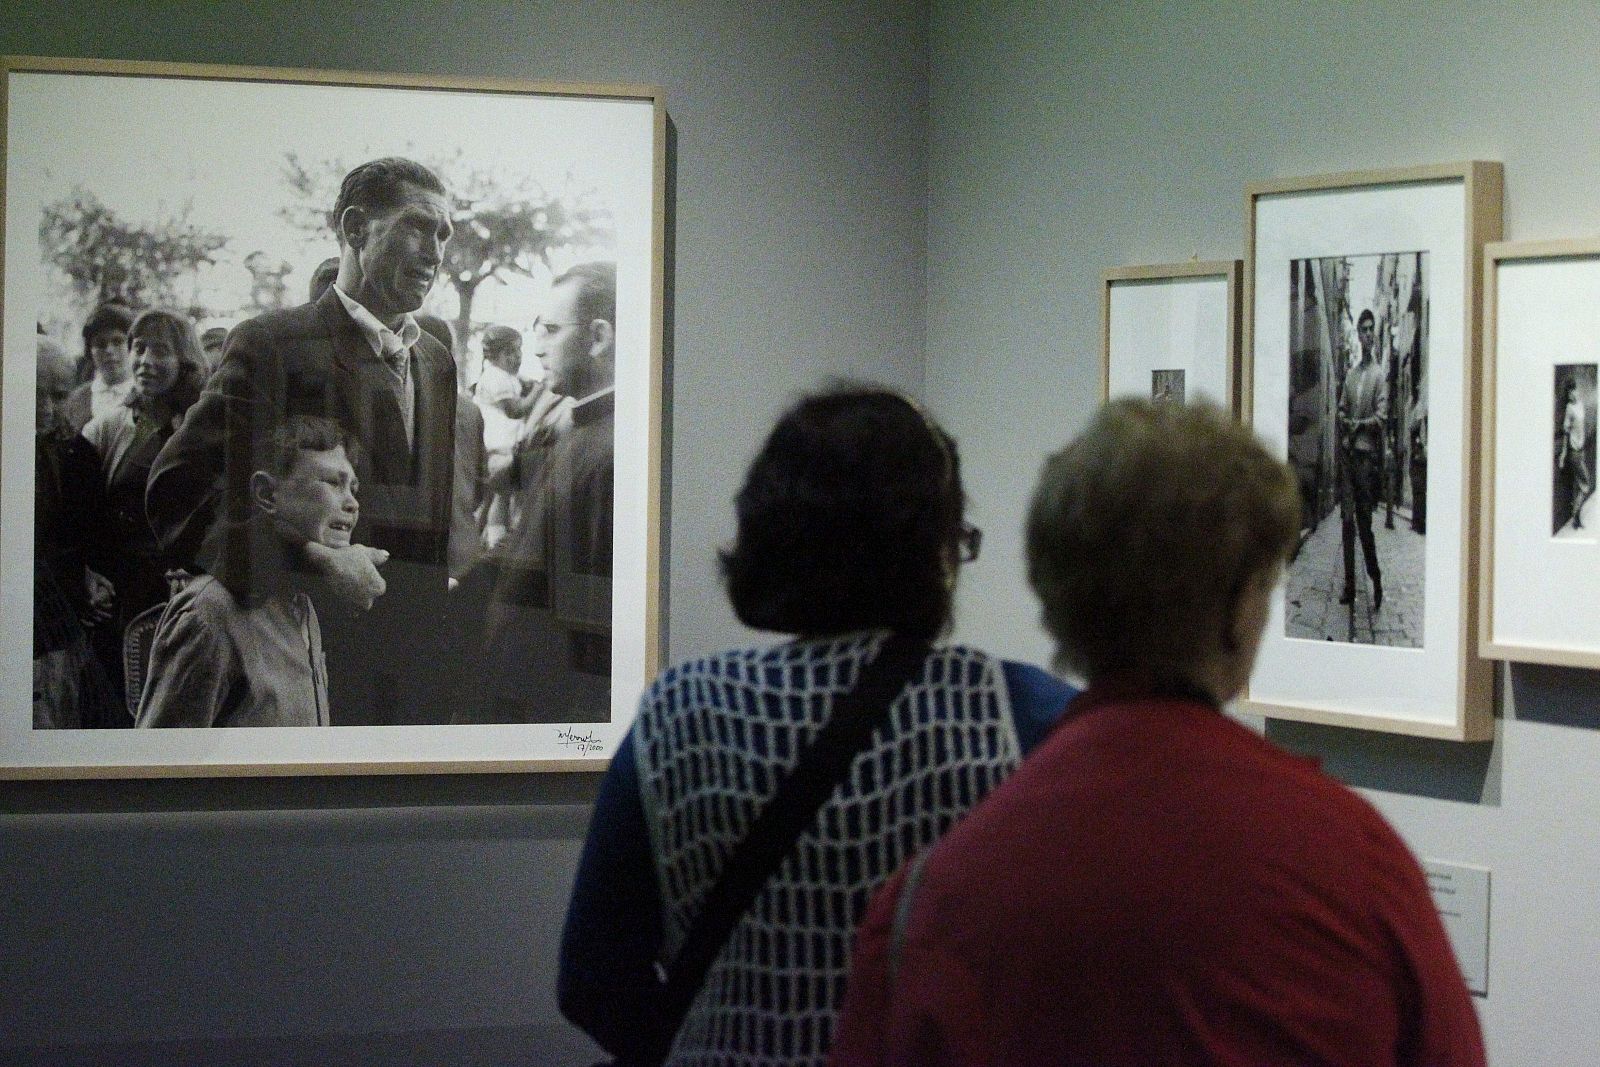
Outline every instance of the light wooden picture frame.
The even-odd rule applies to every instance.
[[[315,407],[351,439],[359,517],[350,538],[389,553],[378,569],[388,586],[369,613],[346,607],[325,585],[282,585],[308,688],[325,649],[328,691],[248,728],[92,729],[76,695],[45,702],[22,694],[31,673],[36,694],[74,692],[92,665],[97,686],[116,678],[123,692],[95,705],[148,721],[137,694],[178,641],[163,598],[106,643],[122,653],[126,674],[80,651],[94,640],[92,612],[116,615],[123,603],[89,597],[90,607],[51,614],[50,647],[70,642],[74,663],[40,666],[38,626],[15,625],[0,635],[0,777],[147,777],[602,770],[630,723],[641,689],[661,666],[666,106],[658,88],[447,77],[6,56],[0,69],[3,138],[3,366],[0,366],[0,611],[13,622],[36,618],[42,603],[33,590],[60,541],[44,533],[46,515],[98,514],[86,495],[65,494],[65,508],[41,505],[48,484],[40,474],[44,428],[82,440],[35,388],[71,368],[93,309],[107,298],[177,308],[196,327],[216,326],[227,343],[197,378],[213,383],[187,411],[149,422],[163,435],[210,416],[224,429],[209,439],[188,428],[217,463],[265,440],[288,407]],[[341,176],[372,159],[414,158],[444,184],[435,215],[422,215],[443,251],[392,285],[425,289],[407,362],[389,364],[392,409],[403,419],[410,457],[362,437],[379,423],[398,433],[401,423],[381,411],[370,342],[347,314],[326,336],[346,381],[324,373],[325,351],[296,340],[288,323],[334,322],[323,303],[305,303],[311,269],[326,258],[354,258],[359,284],[378,240],[408,242],[418,221],[406,202],[331,219]],[[502,383],[516,403],[474,401],[482,336],[491,323],[522,344]],[[237,527],[259,519],[230,467],[204,484]],[[510,532],[493,552],[481,538],[497,490],[508,501],[502,524]],[[555,345],[572,344],[583,370],[555,373]],[[312,552],[287,541],[285,573],[297,576]],[[92,552],[68,552],[71,590]],[[166,553],[175,540],[146,515],[154,544]],[[161,441],[149,442],[152,470],[172,465]],[[494,410],[508,421],[474,447]],[[253,552],[244,572],[271,572]]]
[[[1595,463],[1596,373],[1600,365],[1600,239],[1491,243],[1484,254],[1484,367],[1482,389],[1482,547],[1479,597],[1481,654],[1490,659],[1600,669],[1600,630],[1591,611],[1600,542],[1586,518],[1597,510],[1592,503]]]
[[[1108,270],[1102,275],[1101,399],[1130,395],[1153,399],[1170,398],[1181,402],[1204,398],[1236,413],[1239,330],[1239,292],[1243,266],[1241,260],[1196,261],[1180,263],[1121,267]]]
[[[1483,740],[1493,735],[1492,666],[1477,655],[1478,427],[1483,245],[1501,235],[1503,172],[1499,163],[1476,161],[1255,183],[1246,187],[1246,259],[1241,417],[1295,468],[1305,502],[1301,536],[1269,618],[1257,666],[1238,708],[1262,716],[1454,740]]]

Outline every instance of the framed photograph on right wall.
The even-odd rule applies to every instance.
[[[1492,736],[1493,671],[1478,655],[1475,574],[1480,285],[1482,246],[1500,235],[1503,177],[1499,163],[1471,162],[1393,170],[1357,172],[1252,184],[1248,189],[1241,418],[1293,466],[1303,499],[1301,530],[1239,710],[1264,716],[1455,740],[1481,740]]]
[[[1485,251],[1485,339],[1482,519],[1485,543],[1480,564],[1481,654],[1496,659],[1600,669],[1600,614],[1592,609],[1600,599],[1600,503],[1595,502],[1597,371],[1600,366],[1600,240],[1497,243]]]
[[[1121,267],[1104,272],[1102,283],[1102,398],[1136,396],[1159,401],[1182,403],[1205,399],[1236,412],[1236,368],[1238,348],[1238,294],[1242,263],[1238,260]]]

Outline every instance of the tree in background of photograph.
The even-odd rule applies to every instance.
[[[178,308],[197,320],[213,313],[200,304],[194,292],[180,294],[178,284],[186,277],[193,280],[202,266],[216,265],[230,238],[190,223],[187,209],[161,219],[138,223],[124,218],[83,187],[45,207],[38,231],[43,259],[67,276],[76,305],[73,317],[80,320],[91,308],[110,301],[136,309],[158,305]]]

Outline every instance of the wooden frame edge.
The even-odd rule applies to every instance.
[[[0,766],[0,781],[176,779],[211,778],[255,778],[520,773],[603,773],[609,764],[610,756],[588,759],[516,760],[380,761],[292,764],[283,763],[179,764],[126,765]]]
[[[1474,161],[1466,164],[1464,195],[1466,210],[1464,281],[1468,318],[1466,335],[1467,363],[1462,400],[1467,422],[1462,514],[1465,536],[1459,578],[1462,601],[1458,649],[1462,664],[1457,684],[1459,719],[1465,740],[1493,734],[1494,710],[1494,663],[1480,655],[1478,564],[1484,547],[1480,503],[1471,497],[1481,489],[1483,411],[1480,405],[1483,364],[1485,286],[1483,272],[1485,246],[1503,236],[1503,166],[1500,162]]]
[[[570,83],[537,81],[505,77],[260,66],[88,58],[51,57],[0,54],[0,74],[22,73],[73,74],[246,82],[300,83],[349,87],[381,87],[577,97],[596,97],[661,102],[664,94],[660,86],[638,83]]]
[[[1242,699],[1233,704],[1236,711],[1269,719],[1306,723],[1457,742],[1481,742],[1493,739],[1494,729],[1492,718],[1484,722],[1463,722],[1459,724],[1426,722],[1389,716],[1373,716],[1357,712],[1347,712],[1303,706],[1261,702]]]
[[[663,588],[665,576],[662,566],[663,546],[663,471],[667,460],[664,454],[666,368],[665,364],[666,298],[665,290],[668,176],[667,169],[668,141],[667,113],[664,100],[658,95],[653,97],[652,139],[652,223],[651,306],[655,328],[650,339],[649,395],[647,422],[649,441],[647,452],[646,520],[647,526],[645,596],[646,603],[645,664],[646,685],[662,670],[664,655],[662,636]]]
[[[1473,501],[1481,479],[1479,437],[1482,413],[1478,408],[1483,343],[1484,257],[1486,245],[1501,238],[1503,226],[1504,165],[1499,161],[1471,160],[1400,168],[1353,171],[1247,183],[1245,187],[1245,241],[1239,417],[1246,425],[1253,425],[1254,385],[1254,293],[1256,274],[1256,206],[1262,197],[1329,190],[1454,181],[1462,181],[1464,224],[1464,413],[1462,522],[1465,537],[1460,571],[1461,621],[1457,635],[1456,721],[1451,724],[1419,723],[1411,720],[1252,701],[1248,681],[1239,708],[1268,717],[1463,741],[1481,740],[1494,736],[1494,662],[1483,657],[1479,637],[1479,524],[1482,501]]]
[[[1130,265],[1106,269],[1101,276],[1101,321],[1100,402],[1109,400],[1111,289],[1115,283],[1213,277],[1223,277],[1227,284],[1227,331],[1226,344],[1228,353],[1224,391],[1227,395],[1230,413],[1239,418],[1238,384],[1240,376],[1240,294],[1243,260],[1237,258],[1229,260],[1193,260],[1162,264]]]

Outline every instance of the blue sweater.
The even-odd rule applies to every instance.
[[[565,924],[561,948],[558,993],[562,1013],[613,1054],[626,1050],[641,1021],[655,1017],[661,988],[654,969],[663,936],[662,905],[630,733],[621,742],[600,785]],[[1037,667],[1005,660],[1003,670],[1018,739],[1024,756],[1040,741],[1077,690]]]

